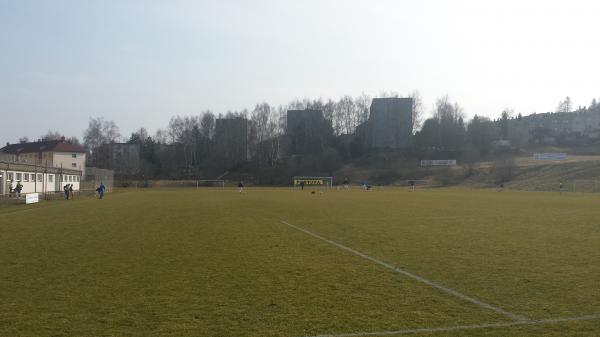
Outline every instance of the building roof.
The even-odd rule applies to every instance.
[[[34,153],[45,152],[49,151],[56,152],[63,152],[86,153],[85,149],[81,145],[74,144],[61,140],[54,140],[52,141],[42,141],[26,143],[10,144],[0,149],[0,152],[11,154]]]

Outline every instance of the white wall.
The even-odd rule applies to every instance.
[[[59,168],[60,168],[62,163],[62,169],[78,170],[82,172],[82,176],[85,177],[85,169],[86,153],[61,152],[53,152],[53,166]],[[74,154],[77,158],[72,158]]]
[[[73,189],[77,191],[80,187],[80,176],[67,174],[63,175],[63,180],[59,183],[57,189],[56,179],[60,179],[60,175],[51,173],[36,173],[42,176],[42,180],[40,182],[37,176],[35,176],[35,182],[32,178],[33,173],[29,172],[8,170],[3,172],[4,194],[8,194],[9,190],[9,178],[12,173],[12,178],[13,189],[16,188],[18,179],[17,174],[20,174],[21,183],[23,186],[21,193],[32,193],[36,192],[40,193],[49,192],[62,192],[65,184],[73,184]],[[25,180],[25,174],[28,174],[28,181]],[[49,176],[53,177],[52,182],[50,182]]]
[[[72,184],[74,190],[79,190],[80,185],[80,181],[78,181],[80,177],[72,175],[63,175],[62,179],[63,179],[61,184],[60,185],[60,191],[64,191],[63,190],[64,185],[68,184]]]

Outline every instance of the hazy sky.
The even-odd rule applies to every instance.
[[[467,115],[498,116],[505,106],[524,114],[553,110],[561,99],[569,94],[576,105],[588,105],[593,97],[600,97],[600,27],[600,1],[497,0],[483,1],[402,0],[388,1],[313,1],[257,0],[249,1],[51,0],[0,0],[0,145],[24,135],[35,139],[51,128],[79,138],[91,115],[116,120],[124,136],[143,125],[153,132],[175,115],[196,114],[207,108],[216,113],[251,107],[257,102],[266,101],[274,105],[283,104],[294,98],[338,97],[343,94],[358,95],[364,92],[375,97],[381,90],[393,90],[404,94],[418,88],[429,112],[436,97],[447,94],[463,106]]]

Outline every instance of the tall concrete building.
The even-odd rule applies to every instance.
[[[231,165],[248,160],[248,120],[244,118],[239,117],[235,118],[224,118],[216,120],[215,133],[215,139],[217,154],[226,160],[228,165]]]
[[[333,135],[331,122],[325,119],[322,110],[305,109],[307,110],[289,110],[287,113],[287,125],[286,134],[289,143],[288,150],[289,154],[311,154],[320,153]]]
[[[413,102],[412,98],[374,98],[370,108],[370,115],[368,125],[368,147],[372,149],[381,149],[385,148],[394,149],[402,149],[407,148],[411,145],[412,135],[412,116]]]
[[[139,173],[141,166],[141,160],[140,145],[136,143],[109,143],[101,146],[96,150],[95,161],[96,159],[95,165],[100,168],[114,170],[116,175],[133,175]]]

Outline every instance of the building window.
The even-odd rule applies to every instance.
[[[80,182],[80,176],[77,176],[77,182]]]
[[[53,181],[54,176],[52,175],[48,175],[48,182],[52,183]]]
[[[72,167],[75,168],[77,167],[77,164],[76,163],[72,163]]]
[[[73,153],[72,156],[72,158],[77,158],[77,154]]]
[[[38,174],[37,176],[37,180],[38,182],[42,182],[43,181],[43,177],[42,174]]]
[[[7,175],[8,175],[8,179],[9,181],[13,181],[14,175],[12,172],[8,172]]]
[[[69,176],[69,182],[73,182],[73,178],[72,180],[73,176]]]
[[[29,174],[27,173],[25,173],[23,177],[23,181],[26,182],[30,181],[29,180]]]

